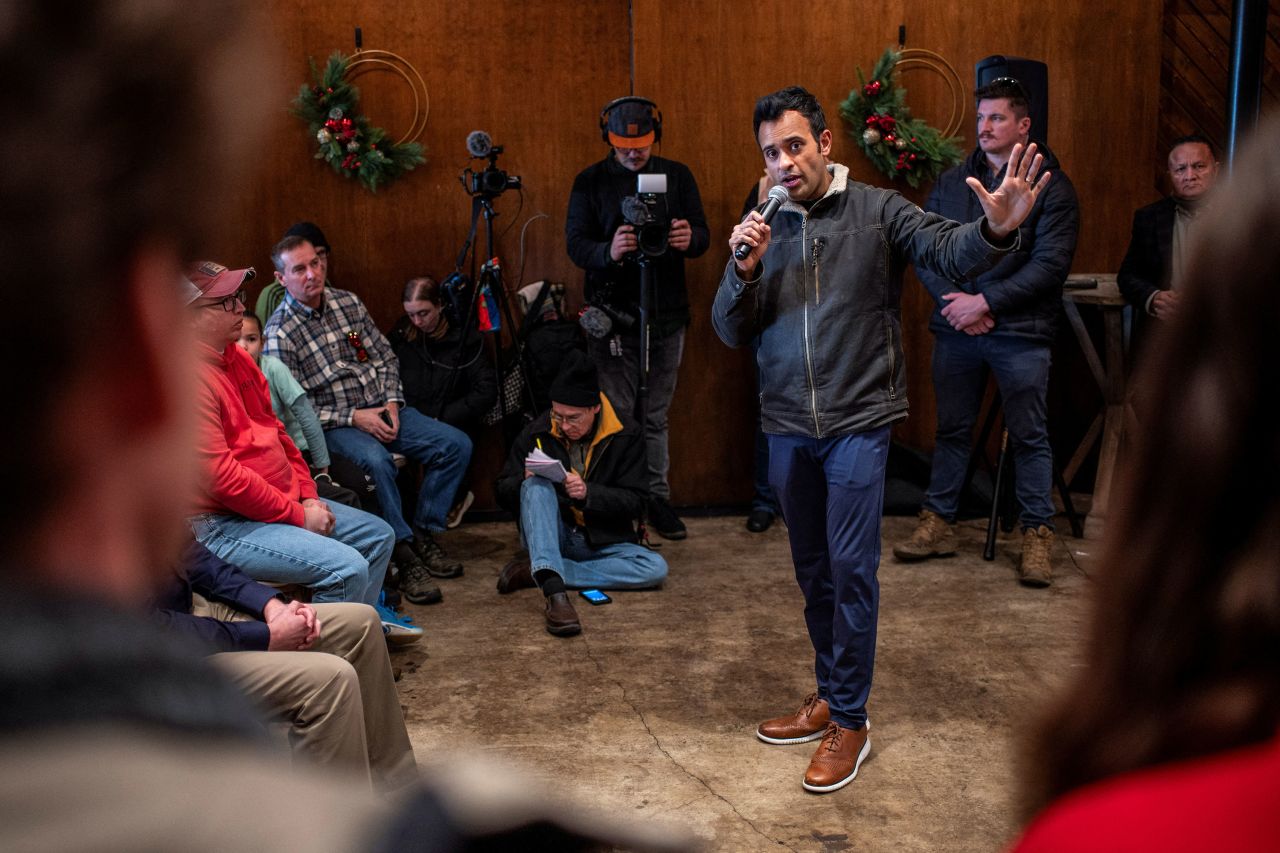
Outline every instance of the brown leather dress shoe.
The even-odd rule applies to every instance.
[[[812,741],[822,737],[829,722],[829,710],[827,700],[820,699],[815,691],[806,697],[803,704],[794,714],[768,720],[758,726],[756,734],[758,739],[768,744],[792,744]]]
[[[567,594],[563,592],[557,592],[547,597],[546,604],[545,618],[547,631],[553,635],[565,637],[579,634],[582,629],[578,616]]]
[[[805,790],[817,793],[826,793],[840,789],[856,778],[858,770],[870,752],[869,721],[860,729],[845,728],[833,722],[829,724],[805,774],[802,784]]]
[[[530,561],[526,558],[516,558],[506,564],[501,571],[497,583],[497,590],[499,594],[507,594],[522,589],[535,587],[535,582],[532,575]]]

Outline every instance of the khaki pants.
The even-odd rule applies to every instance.
[[[230,680],[271,714],[289,723],[289,739],[295,753],[319,764],[336,765],[359,773],[382,789],[396,789],[418,781],[419,774],[408,737],[379,618],[372,606],[354,603],[323,603],[314,605],[321,624],[321,635],[313,648],[307,651],[235,652],[214,654],[210,659]],[[230,622],[249,617],[224,605],[196,599],[193,613]]]

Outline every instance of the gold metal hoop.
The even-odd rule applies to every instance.
[[[429,98],[426,85],[421,75],[414,66],[398,54],[383,50],[366,50],[358,49],[352,56],[347,68],[347,80],[353,80],[360,75],[375,70],[389,70],[400,76],[410,87],[414,100],[414,115],[409,131],[397,141],[397,146],[420,137],[425,130],[429,105]]]
[[[914,48],[900,50],[900,56],[894,69],[909,70],[915,68],[923,68],[935,71],[947,82],[952,98],[952,111],[945,128],[941,133],[942,138],[952,138],[960,129],[963,122],[964,108],[964,89],[963,82],[953,66],[941,54],[925,49]]]

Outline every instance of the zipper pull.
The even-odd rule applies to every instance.
[[[811,255],[812,259],[812,265],[817,268],[820,256],[825,244],[823,238],[814,238]]]

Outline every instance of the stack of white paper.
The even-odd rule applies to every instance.
[[[555,482],[563,482],[566,477],[566,470],[560,461],[549,456],[540,448],[534,448],[527,457],[525,465],[526,469],[537,475]]]

